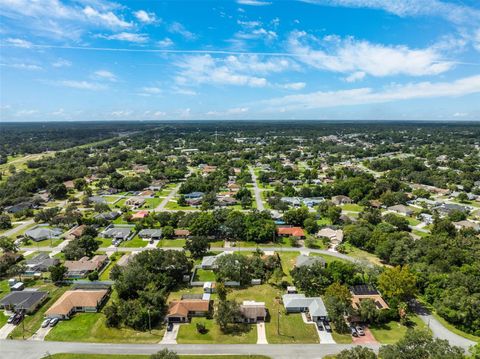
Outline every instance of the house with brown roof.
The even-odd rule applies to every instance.
[[[350,288],[350,291],[352,295],[352,308],[359,310],[361,301],[369,299],[373,300],[378,310],[379,309],[388,309],[389,307],[380,294],[377,289],[372,286],[367,284],[361,285],[355,285]]]
[[[207,300],[195,299],[182,299],[184,300],[174,301],[170,303],[166,317],[166,321],[170,323],[182,323],[189,322],[192,317],[196,317],[207,316],[211,309],[211,302]]]
[[[331,200],[333,204],[337,205],[348,204],[352,203],[352,201],[348,196],[340,195],[336,195],[338,196],[333,196]]]
[[[142,197],[138,197],[132,197],[128,198],[125,202],[125,205],[134,208],[138,208],[143,206],[146,202],[146,200]]]
[[[240,312],[242,316],[242,321],[249,323],[256,323],[260,321],[265,321],[267,314],[267,310],[264,302],[248,301],[244,301],[240,306]]]
[[[177,238],[186,238],[190,236],[190,231],[186,229],[175,229],[174,232],[174,236]]]
[[[72,230],[67,234],[65,235],[66,239],[71,240],[80,238],[83,234],[84,231],[86,227],[86,225],[82,225],[78,226]]]
[[[149,213],[147,210],[141,210],[132,214],[131,219],[131,220],[135,221],[136,220],[140,220],[145,218],[148,217]]]
[[[305,238],[305,234],[304,230],[300,227],[278,227],[277,230],[277,235],[280,237],[295,237],[300,239],[304,239]]]
[[[90,259],[88,257],[84,257],[79,260],[75,261],[65,261],[64,265],[68,269],[66,276],[68,278],[84,278],[90,273],[95,271],[99,272],[106,264],[108,260],[107,255],[96,255]]]
[[[100,290],[71,290],[67,291],[46,311],[45,316],[49,318],[70,319],[73,314],[77,312],[97,312],[107,298],[109,291],[105,289]]]

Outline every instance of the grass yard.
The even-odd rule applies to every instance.
[[[348,243],[345,243],[345,250],[347,251],[344,253],[352,257],[363,261],[367,261],[373,264],[382,266],[386,266],[386,265],[382,263],[378,257],[371,253],[362,250],[353,246]]]
[[[4,297],[4,296],[10,292],[9,285],[7,280],[1,280],[0,283],[0,299]]]
[[[328,264],[335,261],[346,262],[348,262],[347,261],[341,258],[339,258],[325,254],[317,253],[310,253],[310,256],[319,256],[323,258],[327,264]]]
[[[414,218],[406,216],[405,218],[409,223],[411,226],[415,226],[421,223],[420,221]]]
[[[146,201],[145,205],[141,208],[150,209],[154,209],[161,203],[162,199],[160,198],[155,197],[153,198],[147,198]]]
[[[48,247],[55,247],[59,245],[63,240],[59,238],[55,239],[48,239],[41,241],[36,242],[31,240],[29,242],[27,245],[22,244],[21,246],[25,248],[29,248]]]
[[[357,204],[352,203],[350,204],[345,204],[341,206],[342,210],[355,212],[362,212],[364,208],[364,207]]]
[[[151,357],[148,355],[119,355],[97,354],[55,354],[48,357],[50,359],[148,359]],[[179,359],[269,359],[269,357],[257,355],[179,355]]]
[[[171,292],[168,297],[167,302],[168,303],[175,300],[180,300],[182,296],[182,295],[191,294],[203,294],[203,287],[188,287],[181,289],[174,292]],[[215,294],[212,295],[215,296]],[[213,296],[212,299],[214,298]]]
[[[340,334],[333,330],[332,332],[332,336],[336,343],[339,344],[350,344],[353,342],[352,337],[350,334]]]
[[[412,229],[412,233],[420,237],[425,237],[430,235],[431,234],[420,231],[414,229],[413,231]]]
[[[99,245],[100,248],[104,248],[108,247],[112,245],[112,239],[110,238],[97,238],[96,240],[100,242]]]
[[[290,274],[290,272],[293,268],[295,264],[296,259],[300,253],[298,252],[278,252],[279,255],[281,260],[283,272],[284,272],[289,282],[292,283],[292,278]]]
[[[116,261],[110,261],[110,262],[105,269],[104,269],[99,277],[99,280],[104,281],[109,281],[110,279],[110,273],[113,267],[116,263]]]
[[[0,328],[4,326],[6,324],[8,317],[3,313],[5,312],[0,312]]]
[[[51,331],[47,336],[45,340],[52,341],[64,341],[114,343],[157,343],[163,338],[164,328],[154,328],[151,333],[137,331],[127,328],[108,328],[106,325],[106,319],[104,313],[76,313],[72,319],[60,322]]]
[[[34,314],[26,316],[24,320],[23,319],[23,324],[16,327],[11,334],[12,338],[15,339],[29,338],[32,335],[39,329],[41,324],[44,319],[44,314],[48,308],[50,308],[56,301],[69,287],[57,287],[52,284],[44,284],[37,289],[47,291],[49,292],[49,298]],[[25,332],[23,336],[22,328],[25,327]]]
[[[198,269],[195,274],[194,281],[200,281],[205,282],[216,281],[216,277],[215,273],[211,270]]]
[[[332,223],[330,219],[326,218],[321,218],[317,220],[317,224],[322,227],[323,226],[331,225]]]
[[[4,229],[0,229],[0,236],[4,233],[13,229],[14,229],[20,225],[18,224],[12,224],[12,228]]]
[[[176,200],[170,200],[165,207],[165,209],[174,210],[198,210],[198,208],[191,206],[180,206],[177,202]]]
[[[368,326],[374,336],[376,340],[382,344],[392,344],[403,338],[408,328],[396,321],[392,321],[381,325],[373,326]],[[414,325],[412,327],[419,329],[425,329],[426,327],[425,323],[416,315],[411,315],[410,319]]]
[[[147,246],[149,242],[146,240],[144,240],[137,235],[132,239],[127,241],[123,241],[119,246],[121,247],[132,248],[146,247]]]
[[[184,247],[186,240],[184,239],[163,239],[159,241],[158,242],[157,247],[174,247],[178,248],[180,247]]]
[[[256,327],[254,324],[247,327],[249,330],[240,334],[226,334],[221,332],[214,319],[198,318],[193,318],[190,324],[181,325],[179,331],[177,338],[178,344],[205,344],[209,343],[211,344],[215,343],[230,344],[255,344],[257,340]],[[200,323],[204,324],[208,332],[204,334],[198,334],[196,327],[196,323]]]

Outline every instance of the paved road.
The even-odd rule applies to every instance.
[[[189,345],[131,344],[82,343],[66,342],[28,341],[5,340],[0,342],[1,354],[1,359],[39,359],[47,354],[64,353],[109,354],[152,354],[164,348],[168,348],[175,351],[180,354],[211,355],[217,355],[221,354],[228,355],[264,355],[276,359],[319,359],[326,355],[338,353],[341,350],[353,347],[353,345],[345,344],[341,345],[335,344],[308,344],[274,345],[270,344],[260,345],[253,344],[249,345],[233,344],[234,345],[218,344],[205,345],[193,344]],[[368,345],[371,348],[378,351],[379,345]]]
[[[176,194],[180,188],[181,184],[177,184],[170,192],[155,209],[156,212],[162,211],[169,202],[172,198],[173,199]]]
[[[20,225],[16,227],[4,232],[2,235],[2,236],[11,237],[20,231],[26,228],[35,223],[33,219],[31,219],[29,220],[24,222]]]
[[[0,328],[0,339],[6,339],[8,336],[16,327],[15,325],[6,323],[3,327]]]
[[[252,167],[249,167],[249,170],[251,174],[253,183],[253,188],[256,202],[257,208],[259,211],[263,211],[264,210],[264,206],[263,203],[260,189],[258,187],[257,181],[257,177]]]
[[[447,340],[452,345],[460,346],[465,349],[469,348],[471,346],[477,344],[472,341],[462,337],[452,332],[440,323],[427,309],[423,307],[420,303],[416,302],[414,306],[414,311],[417,313],[424,323],[428,325],[432,332],[434,337],[441,339]]]

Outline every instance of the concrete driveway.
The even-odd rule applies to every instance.
[[[260,322],[256,324],[257,328],[257,344],[268,344],[267,338],[266,335],[265,324],[264,322]]]
[[[327,332],[323,326],[323,324],[322,323],[323,330],[320,330],[316,324],[314,324],[320,339],[320,344],[336,344],[335,340],[333,338],[332,333]]]
[[[160,344],[177,344],[177,343],[176,339],[179,331],[180,325],[181,324],[173,324],[173,328],[172,331],[165,331],[163,339],[160,342]]]
[[[27,340],[32,340],[43,341],[47,335],[53,328],[53,327],[48,326],[45,328],[39,328],[36,333],[35,333]]]
[[[0,339],[7,339],[10,333],[14,330],[16,326],[12,324],[7,324],[0,328]]]

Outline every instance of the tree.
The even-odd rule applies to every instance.
[[[363,322],[367,323],[372,324],[376,322],[378,318],[378,310],[375,303],[372,299],[366,299],[361,301],[359,306],[358,313]]]
[[[190,251],[192,257],[196,259],[201,258],[207,254],[210,248],[210,244],[208,238],[203,236],[194,236],[188,239],[187,239],[185,244],[184,249]]]
[[[239,304],[234,300],[230,301],[226,300],[224,301],[220,301],[217,308],[216,315],[216,321],[222,331],[226,332],[230,324],[234,324],[241,315],[240,310]]]
[[[450,346],[447,340],[433,339],[430,333],[426,330],[415,330],[409,329],[404,337],[395,344],[384,346],[380,348],[379,355],[382,359],[464,359],[463,351],[460,347]]]
[[[308,233],[313,234],[317,232],[319,228],[317,221],[313,218],[310,218],[310,217],[304,220],[306,221],[303,222],[303,226],[307,232]]]
[[[9,269],[8,267],[7,274],[10,276],[14,277],[18,276],[20,281],[22,280],[22,275],[25,271],[27,267],[26,268],[26,264],[22,263],[18,263],[11,265]]]
[[[396,298],[400,300],[405,301],[414,296],[417,291],[415,275],[411,272],[408,266],[397,266],[392,268],[386,268],[384,272],[378,277],[378,286],[383,295],[389,298]]]
[[[329,220],[330,219],[333,224],[337,224],[339,223],[342,211],[342,210],[340,207],[336,206],[330,206],[327,211],[326,216]]]
[[[227,297],[228,291],[229,290],[227,288],[223,282],[217,282],[216,285],[216,290],[218,297],[220,301],[225,301]]]
[[[114,302],[112,304],[106,307],[104,311],[106,318],[106,323],[107,327],[113,327],[117,328],[120,326],[122,319],[119,313],[118,305]]]
[[[351,304],[351,298],[352,296],[350,291],[347,286],[343,285],[342,285],[338,282],[334,282],[334,283],[327,287],[325,291],[325,296],[334,298],[337,301],[341,303],[346,307],[350,306]]]
[[[90,273],[89,272],[88,279],[91,281],[97,281],[99,279],[99,275],[97,271],[94,271]]]
[[[369,348],[358,346],[355,347],[351,349],[347,349],[343,350],[335,356],[335,359],[375,359],[378,357],[377,356],[373,350]]]
[[[4,230],[12,228],[12,225],[10,217],[6,214],[0,214],[0,229]]]
[[[49,269],[50,273],[50,277],[53,283],[58,283],[64,280],[65,275],[68,271],[68,269],[63,265],[59,264],[55,266],[51,266]]]
[[[286,223],[292,225],[298,226],[302,226],[304,222],[308,217],[309,213],[307,208],[305,207],[300,207],[302,208],[295,209],[291,209],[284,213],[283,218]]]
[[[388,223],[396,227],[398,231],[410,231],[409,224],[408,220],[404,217],[399,216],[392,213],[389,213],[384,216],[384,220]]]
[[[56,199],[62,199],[66,198],[68,192],[66,186],[62,183],[58,184],[54,184],[49,187],[50,194]]]
[[[17,247],[14,242],[10,239],[4,236],[1,236],[0,239],[0,249],[4,250],[2,251],[7,253],[16,252],[18,251]]]
[[[184,195],[182,195],[184,194],[180,195],[177,201],[177,204],[182,207],[188,206],[187,205],[187,203]]]
[[[173,351],[171,351],[165,348],[158,352],[150,356],[150,359],[179,359],[180,357]]]
[[[162,234],[163,238],[170,239],[174,237],[174,232],[175,234],[174,228],[171,226],[166,226],[162,228]]]
[[[457,198],[461,203],[465,203],[468,202],[468,195],[464,192],[460,192],[457,197]]]
[[[79,246],[83,248],[86,256],[90,257],[98,250],[99,246],[99,242],[93,237],[89,235],[83,235],[77,240],[79,245]]]

